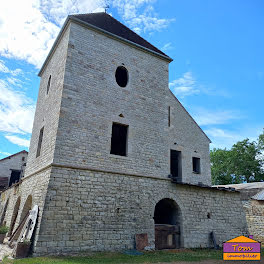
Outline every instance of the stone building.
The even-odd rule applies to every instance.
[[[23,177],[26,165],[27,158],[28,152],[24,150],[23,150],[0,160],[0,190],[8,187],[17,182]]]
[[[106,13],[74,15],[68,17],[39,73],[41,79],[26,171],[21,182],[4,192],[1,197],[3,219],[11,228],[10,234],[21,220],[26,211],[36,204],[40,209],[34,244],[34,255],[74,252],[86,250],[120,250],[135,248],[135,234],[147,234],[149,247],[164,248],[187,247],[210,247],[209,235],[213,230],[219,243],[242,234],[247,234],[245,215],[241,205],[239,192],[210,187],[211,181],[208,138],[168,88],[168,67],[172,59]]]
[[[254,182],[252,183],[235,184],[225,185],[218,185],[218,187],[233,188],[241,193],[240,197],[246,216],[248,231],[258,242],[264,243],[264,182]]]

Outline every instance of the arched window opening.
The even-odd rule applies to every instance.
[[[128,72],[126,68],[122,66],[120,66],[116,69],[115,76],[117,84],[121,87],[126,87],[126,86],[128,82]]]

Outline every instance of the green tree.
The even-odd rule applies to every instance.
[[[264,151],[264,128],[262,134],[259,135],[258,142],[258,147],[261,152],[262,150],[262,155]]]
[[[259,158],[261,155],[260,149],[258,148],[258,144],[255,142],[250,142],[248,138],[235,144],[234,144],[230,151],[231,155],[231,170],[233,174],[236,183],[248,182],[263,181],[264,179],[264,175],[262,165],[263,167],[263,161]]]
[[[226,184],[261,181],[264,181],[264,129],[263,132],[259,137],[257,142],[251,142],[247,139],[238,142],[232,146],[231,150],[224,149],[213,149],[210,153],[211,161],[212,183],[216,185],[221,184]]]
[[[232,179],[232,173],[230,169],[231,167],[231,158],[230,151],[225,149],[224,150],[220,149],[213,149],[210,153],[211,162],[211,166],[212,182],[214,185],[225,184],[229,184],[233,182]]]

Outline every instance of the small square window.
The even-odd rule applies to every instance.
[[[199,175],[200,171],[200,158],[194,157],[192,159],[193,168],[193,172],[196,173],[198,173]]]
[[[122,156],[126,156],[127,154],[127,137],[128,127],[129,126],[116,123],[113,123],[112,128],[111,147],[110,154],[118,155]]]

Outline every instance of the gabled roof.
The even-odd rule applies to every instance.
[[[257,241],[244,236],[240,236],[238,237],[237,237],[233,239],[227,241],[224,243],[231,243],[235,242],[238,243],[236,242],[245,243],[260,243]]]
[[[127,27],[108,14],[102,12],[100,13],[93,13],[83,14],[69,15],[66,20],[50,51],[39,72],[38,76],[42,76],[41,75],[46,65],[58,44],[69,22],[72,21],[76,22],[90,29],[100,32],[120,41],[136,47],[164,59],[169,62],[173,61],[169,56],[164,53],[144,39]]]
[[[108,14],[103,12],[99,13],[95,13],[81,14],[73,15],[70,17],[74,17],[92,25],[97,27],[106,31],[122,38],[130,41],[144,47],[168,57],[167,55],[151,44],[137,34],[133,31]]]
[[[24,153],[28,154],[29,153],[25,150],[23,150],[19,152],[9,156],[2,159],[0,159],[0,162],[4,160],[9,159],[19,154]]]

